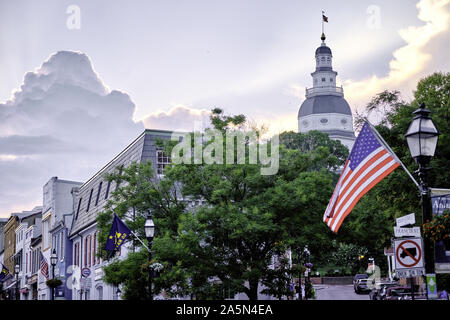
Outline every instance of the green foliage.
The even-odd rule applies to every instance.
[[[123,291],[123,298],[127,300],[144,300],[148,299],[148,289],[146,285],[148,282],[148,274],[145,267],[148,260],[147,250],[142,250],[137,252],[129,252],[127,257],[123,260],[115,259],[103,269],[105,274],[103,280],[107,283],[117,286],[122,285]]]
[[[244,292],[252,300],[257,298],[258,283],[262,281],[268,284],[266,292],[278,297],[289,294],[287,290],[290,278],[282,271],[269,269],[272,257],[288,247],[302,248],[306,244],[318,255],[324,253],[323,249],[330,245],[330,233],[322,222],[323,209],[326,205],[332,192],[332,182],[336,175],[326,170],[340,161],[327,147],[332,146],[334,152],[342,157],[347,151],[342,145],[333,143],[327,136],[319,133],[304,135],[290,133],[290,137],[296,141],[306,138],[309,145],[318,146],[313,150],[302,150],[291,143],[290,148],[280,147],[280,160],[278,174],[270,176],[261,175],[261,164],[249,164],[247,151],[245,164],[180,164],[169,167],[165,172],[167,181],[180,183],[183,196],[192,199],[204,200],[205,204],[194,211],[187,211],[180,216],[178,235],[175,239],[165,238],[164,245],[157,245],[159,240],[155,240],[155,253],[162,262],[169,254],[178,257],[178,271],[190,279],[190,286],[179,282],[185,293],[197,296],[205,296],[205,291],[212,295],[217,282],[210,281],[215,278],[234,292]],[[217,129],[229,132],[246,127],[241,118],[224,117],[219,109],[211,117]]]
[[[338,266],[343,267],[346,269],[349,268],[353,274],[357,273],[361,266],[361,262],[359,258],[360,256],[364,256],[368,254],[368,250],[366,247],[360,246],[350,243],[349,244],[343,243],[338,243],[340,244],[335,243],[336,248],[333,252],[331,256],[330,262]]]
[[[356,122],[361,124],[363,119],[373,112],[379,112],[379,123],[376,128],[394,152],[411,172],[415,172],[418,166],[411,157],[406,140],[404,136],[414,116],[413,113],[423,101],[431,112],[431,116],[440,134],[436,153],[429,166],[431,169],[428,173],[428,185],[435,188],[447,188],[450,180],[450,131],[449,120],[450,98],[450,73],[435,73],[421,80],[418,84],[414,94],[415,98],[411,103],[403,101],[397,91],[385,91],[375,96],[367,106],[367,114],[360,115]],[[360,200],[346,220],[336,237],[338,241],[366,246],[369,250],[369,254],[375,258],[378,264],[385,270],[387,269],[383,248],[390,246],[395,218],[413,212],[417,213],[415,221],[421,221],[421,207],[419,190],[401,167],[393,172],[379,183]]]
[[[59,279],[50,279],[46,281],[46,285],[50,288],[57,288],[57,287],[62,285],[62,281]]]
[[[104,247],[111,228],[114,212],[126,223],[130,230],[136,233],[140,239],[146,240],[143,226],[148,212],[151,212],[156,228],[155,237],[175,237],[178,231],[179,216],[184,210],[186,204],[180,201],[176,189],[166,181],[160,181],[155,178],[153,166],[149,161],[145,163],[132,163],[126,168],[119,168],[113,173],[106,176],[107,181],[113,181],[119,186],[111,194],[104,211],[98,215],[97,219],[99,231],[99,247]],[[105,269],[105,282],[115,285],[122,284],[124,291],[124,299],[143,299],[147,296],[141,294],[148,291],[146,278],[148,277],[140,268],[146,261],[147,253],[135,252],[136,248],[141,248],[141,242],[131,236],[128,241],[132,244],[132,251],[124,260],[114,259]],[[177,260],[172,257],[166,256],[164,262],[165,269],[170,276],[172,266],[176,266]],[[102,250],[100,254],[104,259],[108,259],[108,252]],[[161,286],[156,284],[157,293]],[[154,247],[161,243],[155,241]],[[130,267],[137,264],[134,268]]]

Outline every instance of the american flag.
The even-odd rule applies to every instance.
[[[40,268],[42,275],[44,275],[46,278],[47,280],[49,277],[49,272],[48,267],[49,267],[47,262],[42,253],[41,251],[41,259]]]
[[[343,221],[352,210],[361,197],[399,166],[400,162],[381,144],[371,129],[370,125],[366,122],[356,140],[343,169],[340,177],[324,214],[323,220],[335,234],[338,231]]]

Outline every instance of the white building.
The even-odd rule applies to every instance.
[[[316,130],[327,133],[331,139],[338,140],[351,150],[351,149],[356,138],[354,134],[352,112],[348,103],[344,98],[343,88],[336,85],[336,80],[337,72],[332,69],[332,53],[330,48],[325,43],[325,36],[323,33],[321,46],[317,48],[315,53],[316,63],[316,70],[311,75],[313,79],[313,88],[306,88],[306,99],[302,104],[298,113],[298,130],[301,134],[312,130]]]
[[[74,206],[74,198],[73,191],[83,184],[80,182],[63,180],[53,176],[43,187],[43,205],[42,228],[42,252],[49,265],[49,277],[53,277],[50,257],[54,249],[58,258],[55,268],[55,276],[64,283],[55,290],[55,300],[63,299],[68,300],[72,299],[72,291],[67,288],[66,281],[67,277],[66,273],[71,273],[66,270],[72,265],[72,257],[71,244],[68,238],[68,234],[72,221]],[[43,280],[39,285],[40,299],[45,292],[45,299],[51,299],[50,291]]]

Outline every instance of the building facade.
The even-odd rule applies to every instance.
[[[83,184],[80,182],[63,180],[53,176],[43,187],[43,207],[42,230],[42,252],[49,265],[49,275],[51,279],[54,276],[59,278],[64,284],[55,289],[55,299],[72,300],[72,292],[66,284],[67,279],[70,275],[72,262],[72,246],[68,236],[72,220],[74,209],[74,193]],[[40,296],[45,295],[46,299],[51,299],[50,291],[44,282],[39,285]],[[53,268],[50,264],[50,257],[54,249],[58,258],[57,263],[54,268],[55,275],[52,274]]]
[[[97,215],[104,210],[106,204],[112,193],[118,186],[113,182],[108,182],[104,175],[125,168],[134,162],[145,163],[148,159],[152,163],[156,176],[162,173],[163,167],[170,162],[169,157],[163,156],[162,152],[155,142],[159,139],[168,141],[174,133],[170,131],[156,130],[146,130],[126,148],[80,187],[75,203],[75,210],[73,224],[69,236],[72,243],[72,257],[75,268],[72,277],[72,293],[73,299],[86,300],[116,300],[120,298],[118,289],[103,282],[103,267],[108,263],[97,257],[98,249]],[[119,258],[126,257],[128,250],[123,245]],[[88,276],[81,276],[81,271]]]
[[[321,46],[317,48],[315,53],[316,65],[316,69],[311,75],[313,79],[313,88],[306,88],[306,99],[302,104],[298,113],[298,130],[301,134],[313,130],[317,130],[328,134],[331,139],[338,140],[348,148],[351,149],[356,138],[353,128],[353,121],[351,108],[344,98],[343,87],[337,87],[336,82],[337,72],[332,69],[332,52],[325,42],[325,36],[323,33]]]

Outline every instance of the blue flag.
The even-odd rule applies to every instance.
[[[110,251],[110,255],[119,250],[121,246],[131,233],[131,231],[121,219],[114,213],[114,218],[112,226],[105,245],[106,250]]]
[[[1,263],[2,267],[0,274],[0,281],[1,281],[9,274],[9,270],[2,264]]]

